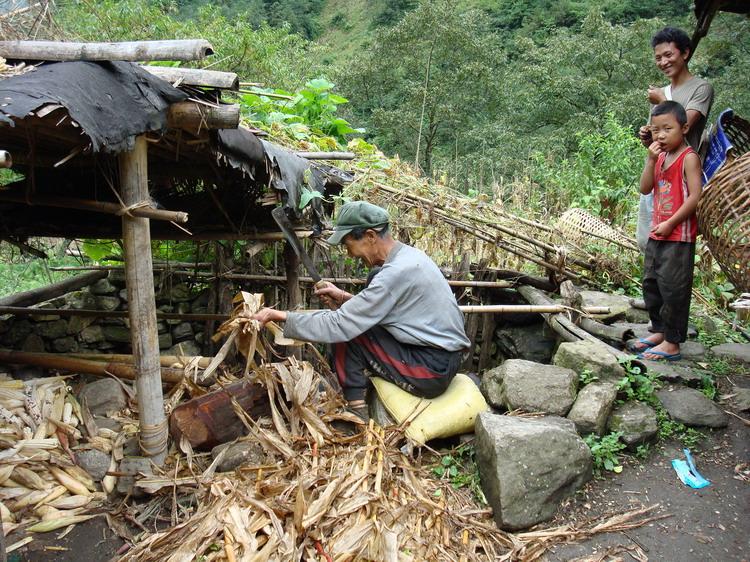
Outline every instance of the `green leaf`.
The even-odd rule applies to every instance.
[[[315,190],[304,189],[301,194],[300,198],[299,209],[303,209],[314,199],[323,199],[323,194]]]

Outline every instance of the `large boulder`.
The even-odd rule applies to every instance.
[[[601,436],[605,431],[607,420],[611,412],[617,393],[615,384],[604,382],[602,383],[591,383],[581,389],[568,415],[568,419],[574,422],[577,430],[580,434],[596,433]]]
[[[114,296],[109,296],[104,295],[96,297],[96,306],[98,310],[112,311],[116,310],[120,307],[121,301],[118,297]]]
[[[739,411],[750,411],[750,388],[743,388],[735,386],[733,390],[734,398],[733,396],[733,401],[735,405]]]
[[[543,324],[533,325],[511,325],[502,327],[496,330],[496,342],[500,351],[505,358],[512,359],[523,359],[540,363],[549,363],[552,358],[557,341],[555,333],[548,333]]]
[[[182,341],[193,339],[194,334],[192,325],[188,322],[181,322],[181,323],[173,327],[171,331],[171,334],[174,342],[184,342]]]
[[[724,344],[718,345],[711,348],[713,354],[719,357],[739,360],[750,364],[750,344],[742,343],[726,343]]]
[[[493,510],[495,521],[499,527],[509,530],[523,529],[551,518],[560,502],[575,493],[592,476],[592,460],[589,448],[575,433],[557,424],[544,420],[498,415],[487,412],[481,412],[475,422],[476,444],[476,457],[483,490]]]
[[[499,367],[489,372],[490,378],[486,374],[481,383],[490,404],[496,407],[504,407],[511,410],[518,409],[533,412],[542,412],[563,416],[568,412],[576,397],[578,376],[572,370],[549,365],[544,365],[520,359],[510,359]]]
[[[43,338],[52,339],[60,338],[68,335],[68,321],[61,319],[58,320],[40,323],[36,325],[35,333]]]
[[[699,386],[703,379],[703,375],[695,370],[683,365],[678,365],[672,362],[641,360],[649,373],[657,373],[660,379],[672,383],[679,383],[690,386]]]
[[[697,341],[686,341],[680,344],[680,353],[683,359],[686,359],[695,361],[699,361],[703,359],[706,351],[704,345]]]
[[[619,380],[626,374],[616,357],[602,344],[598,344],[594,342],[581,340],[576,342],[565,342],[560,345],[553,359],[554,365],[571,369],[579,374],[588,371],[602,380]]]
[[[104,477],[109,469],[111,459],[110,454],[94,449],[90,449],[76,452],[76,457],[80,466],[96,481],[101,481]]]
[[[122,410],[127,404],[127,397],[119,382],[111,378],[107,378],[94,381],[85,385],[81,390],[79,394],[79,402],[85,401],[92,415],[99,415],[104,416]]]
[[[692,388],[678,387],[668,387],[657,392],[657,396],[662,405],[673,420],[691,426],[703,426],[717,428],[726,427],[728,423],[728,417],[714,402],[710,400],[701,392]]]
[[[88,288],[90,292],[95,295],[110,295],[116,293],[119,289],[114,285],[106,278],[97,281]]]
[[[618,319],[625,318],[626,314],[632,307],[630,297],[623,295],[613,294],[604,292],[588,290],[582,290],[580,293],[583,307],[609,307],[610,311],[609,313],[593,315],[596,319],[605,323],[611,323]]]
[[[167,352],[163,353],[165,355],[171,355],[180,357],[191,356],[198,356],[202,354],[201,350],[194,341],[188,340],[187,341],[181,342],[172,346]]]
[[[607,426],[610,431],[623,433],[621,439],[629,448],[633,449],[638,445],[649,441],[655,438],[658,431],[658,423],[656,411],[646,404],[636,401],[631,401],[614,408],[608,420]]]

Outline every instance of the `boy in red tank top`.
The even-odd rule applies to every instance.
[[[650,234],[645,253],[643,281],[643,295],[651,321],[651,335],[638,341],[630,350],[639,352],[638,358],[659,361],[675,361],[681,359],[680,343],[686,340],[693,276],[695,245],[697,230],[695,212],[701,193],[701,164],[698,156],[684,139],[688,129],[686,112],[678,102],[666,101],[655,106],[651,113],[651,130],[653,141],[648,148],[648,154],[640,180],[640,192],[645,195],[654,192],[654,204]]]

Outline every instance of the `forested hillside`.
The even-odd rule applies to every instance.
[[[554,213],[571,205],[582,206],[622,224],[632,217],[633,191],[643,155],[634,133],[647,117],[647,85],[665,83],[653,62],[649,40],[654,32],[668,23],[693,31],[692,0],[595,1],[591,0],[523,0],[501,2],[485,0],[249,0],[210,2],[199,0],[64,0],[58,3],[57,22],[69,37],[112,40],[202,36],[212,41],[218,54],[210,61],[212,68],[236,71],[246,80],[294,93],[312,78],[324,77],[336,84],[335,91],[350,100],[340,107],[349,122],[366,130],[364,136],[387,153],[417,164],[423,172],[466,192],[485,192],[522,201],[527,210]],[[726,106],[750,116],[750,97],[746,78],[750,73],[750,19],[720,12],[691,62],[692,71],[711,81],[717,90],[712,119]]]

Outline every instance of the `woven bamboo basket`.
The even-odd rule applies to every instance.
[[[697,211],[698,227],[707,245],[717,262],[737,289],[742,292],[750,292],[750,152],[746,152],[740,157],[727,161],[705,187]]]

